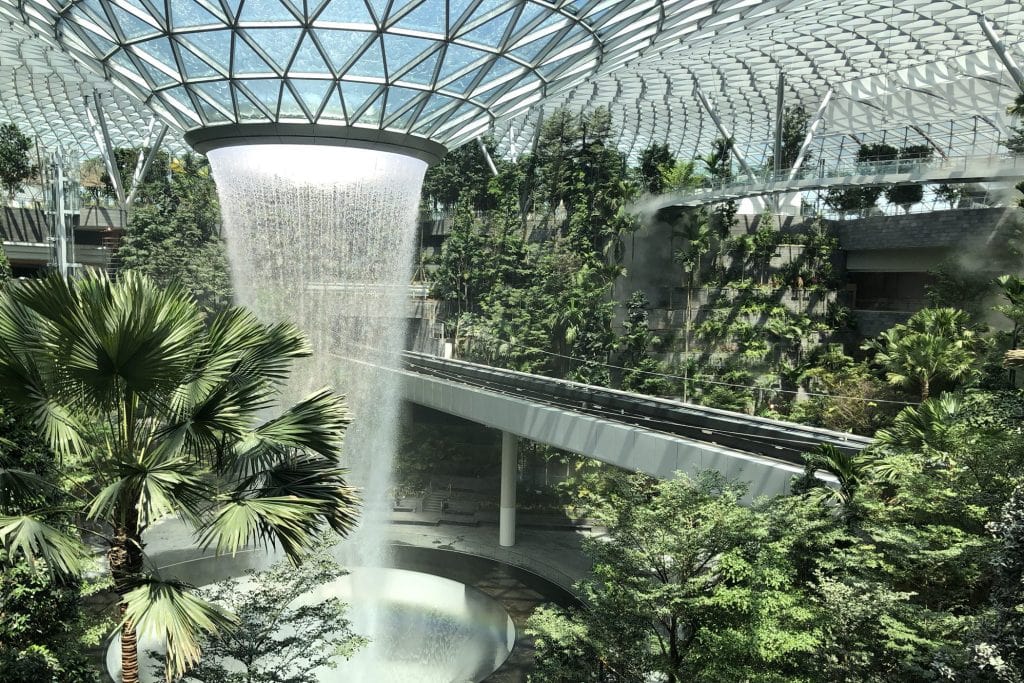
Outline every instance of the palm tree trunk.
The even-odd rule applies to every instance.
[[[128,605],[123,599],[126,593],[131,590],[133,580],[140,575],[143,567],[143,560],[141,539],[137,529],[137,513],[133,513],[127,524],[132,528],[120,527],[115,530],[114,542],[108,553],[108,559],[116,591],[122,599],[119,605],[119,610],[123,620]],[[121,641],[122,683],[139,683],[138,641],[135,625],[126,620],[121,629]]]
[[[929,398],[930,388],[930,384],[929,379],[926,377],[922,379],[921,390],[921,397],[922,403]]]

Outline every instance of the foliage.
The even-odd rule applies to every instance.
[[[460,200],[466,201],[472,210],[481,211],[495,208],[493,197],[489,192],[489,185],[492,175],[483,153],[477,144],[467,144],[448,152],[439,163],[429,168],[425,174],[422,193],[425,209],[436,211],[450,211],[458,205]],[[496,156],[495,142],[489,138],[484,138],[484,144],[492,158]]]
[[[214,312],[227,308],[231,299],[230,279],[225,249],[220,237],[220,215],[215,188],[208,163],[201,157],[188,155],[174,165],[169,182],[164,174],[158,173],[152,181],[153,169],[144,181],[117,253],[122,269],[139,271],[164,287],[175,281],[184,287],[194,296],[205,311]]]
[[[968,317],[964,312],[951,308],[928,308],[917,312],[904,324],[899,324],[881,334],[877,339],[867,342],[863,348],[875,352],[874,362],[883,368],[888,382],[896,386],[919,390],[922,402],[929,397],[934,384],[943,389],[968,380],[974,368],[979,340],[968,324]]]
[[[23,184],[35,171],[31,162],[30,151],[32,147],[32,139],[21,131],[15,123],[5,123],[0,126],[0,184],[8,194],[9,200],[13,200],[16,193],[21,189]]]
[[[308,556],[298,568],[285,558],[263,572],[249,571],[242,577],[219,582],[198,591],[204,600],[224,607],[237,617],[239,623],[231,632],[204,636],[201,645],[203,655],[197,666],[188,671],[184,680],[204,683],[315,683],[323,679],[316,671],[336,668],[338,658],[349,659],[367,640],[353,633],[346,615],[347,605],[334,596],[320,602],[307,596],[313,588],[331,583],[346,573],[323,548]],[[160,676],[165,669],[162,663],[153,673]],[[157,654],[157,660],[162,662],[166,658]]]
[[[783,116],[781,163],[777,166],[783,170],[792,168],[797,160],[800,149],[806,137],[810,119],[810,115],[802,105],[786,106]],[[807,151],[802,165],[806,165],[813,159],[813,153]]]
[[[5,249],[0,244],[0,290],[2,290],[13,277],[9,261],[6,255]]]
[[[200,542],[221,552],[234,552],[248,544],[279,545],[296,560],[312,547],[315,531],[325,524],[343,535],[353,526],[355,498],[336,462],[348,417],[340,399],[325,389],[259,423],[287,377],[291,362],[310,353],[305,337],[290,324],[264,325],[243,309],[226,309],[205,325],[196,301],[177,285],[162,291],[145,277],[128,271],[114,284],[100,273],[67,283],[55,276],[29,283],[0,295],[0,378],[11,399],[22,405],[57,456],[88,460],[91,478],[65,509],[110,528],[102,537],[115,589],[121,600],[124,661],[132,662],[136,629],[157,635],[169,643],[168,671],[178,673],[198,659],[198,634],[230,627],[230,615],[194,597],[186,586],[145,573],[142,533],[157,520],[176,513],[200,532]],[[42,559],[56,575],[76,577],[82,570],[86,551],[78,535],[48,522],[49,508],[32,505],[48,488],[19,470],[7,470],[20,482],[0,512],[0,548],[8,558]],[[133,680],[134,672],[126,667],[125,682]]]
[[[791,540],[764,515],[737,504],[743,490],[710,473],[693,480],[683,477],[661,483],[633,475],[593,513],[608,525],[608,538],[586,540],[584,549],[594,558],[594,578],[579,583],[587,609],[544,608],[528,622],[528,633],[536,639],[538,667],[532,681],[635,681],[655,679],[668,681],[773,680],[797,680],[805,658],[814,648],[814,634],[810,627],[813,611],[803,604],[789,557]]]
[[[1024,154],[1024,126],[1018,125],[1011,126],[1013,133],[1002,143],[1007,149],[1016,154]],[[1011,117],[1018,121],[1024,118],[1024,92],[1017,95],[1013,104],[1006,110]]]
[[[638,169],[644,189],[653,194],[661,193],[669,186],[666,177],[676,166],[677,160],[669,150],[668,145],[664,144],[653,143],[641,152]]]
[[[622,344],[623,348],[619,356],[619,362],[623,369],[621,388],[627,391],[633,391],[645,394],[668,394],[668,382],[659,374],[660,365],[648,355],[654,345],[656,340],[649,326],[647,309],[650,304],[642,291],[637,291],[632,294],[627,304],[626,318],[623,324]]]

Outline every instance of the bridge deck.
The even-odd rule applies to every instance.
[[[754,179],[736,177],[727,182],[699,190],[653,198],[648,206],[654,211],[671,207],[698,207],[725,201],[775,194],[782,194],[834,188],[866,186],[886,186],[908,184],[961,183],[1003,181],[1011,181],[1024,177],[1024,156],[1005,155],[960,157],[931,161],[904,160],[877,162],[865,162],[826,169],[817,167],[802,170],[790,179],[790,171],[765,174]]]

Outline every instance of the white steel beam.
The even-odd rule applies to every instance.
[[[480,149],[493,176],[497,177],[499,174],[495,164],[488,150],[487,149],[482,137],[477,137],[476,140]]]
[[[88,114],[90,123],[94,126],[94,133],[98,130],[98,142],[106,164],[108,174],[113,184],[120,207],[124,208],[126,204],[126,198],[124,187],[116,161],[116,157],[103,111],[101,95],[99,92],[94,92],[93,97],[95,108],[95,119],[93,116],[86,100]]]
[[[139,158],[136,165],[136,169],[133,175],[133,183],[125,204],[125,209],[130,211],[132,207],[140,184],[142,180],[147,174],[155,157],[156,157],[168,128],[167,123],[160,123],[157,130],[157,134],[151,145],[147,135],[146,146],[140,152]]]
[[[835,91],[831,87],[824,97],[816,112],[808,128],[807,133],[798,153],[797,157],[789,174],[788,180],[794,179],[805,159],[817,129],[823,120],[825,113]]]
[[[996,32],[984,14],[978,15],[978,21],[982,28],[988,40],[1005,67],[1019,88],[1024,92],[1024,74],[1009,53],[1001,38]]]
[[[736,146],[732,134],[726,127],[719,117],[710,103],[699,87],[694,87],[694,94],[704,109],[712,119],[721,136],[727,141],[735,158],[752,183],[757,182],[757,178],[748,165]]]

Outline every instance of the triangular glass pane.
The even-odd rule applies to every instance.
[[[331,89],[334,81],[324,80],[302,79],[291,79],[289,83],[302,101],[313,117],[316,116],[326,96]]]
[[[384,50],[387,58],[388,73],[393,74],[436,46],[436,42],[431,40],[398,35],[386,34],[383,37]]]
[[[222,24],[221,20],[193,0],[176,0],[170,4],[172,22],[173,28],[184,28],[217,24]]]
[[[497,80],[515,71],[522,67],[513,61],[503,57],[498,57],[492,64],[486,77],[485,82]]]
[[[215,102],[227,111],[231,111],[233,107],[229,88],[226,81],[211,81],[207,82],[195,83],[189,86],[196,92]]]
[[[527,62],[531,62],[540,52],[550,44],[551,40],[550,37],[547,39],[542,39],[533,41],[511,51],[512,55]]]
[[[211,61],[218,64],[226,71],[229,67],[231,43],[232,38],[230,30],[219,30],[217,31],[207,31],[187,34],[179,36],[178,40],[187,44],[199,54],[203,55]]]
[[[349,117],[353,117],[360,108],[377,93],[380,87],[374,84],[342,81],[339,85],[344,101],[345,107]]]
[[[272,115],[276,112],[280,96],[282,80],[278,79],[246,79],[239,82],[251,95],[257,101],[264,105]]]
[[[403,114],[396,120],[386,123],[385,126],[388,130],[407,132],[413,121],[416,114],[416,108],[414,105],[410,110]]]
[[[174,57],[169,40],[165,37],[161,37],[133,45],[133,48],[150,56],[177,73],[178,69]]]
[[[509,10],[484,24],[468,32],[461,35],[460,38],[467,41],[491,47],[500,47],[506,30],[514,14],[513,10]]]
[[[383,23],[384,17],[390,0],[366,0],[367,6],[371,9],[373,16],[377,19],[379,23]]]
[[[347,76],[356,76],[378,78],[386,78],[384,63],[383,54],[379,40],[375,40],[349,69],[346,73]]]
[[[380,104],[381,100],[377,99],[372,101],[371,105],[356,119],[356,125],[372,127],[377,127],[380,125],[382,113]]]
[[[332,90],[328,98],[326,106],[320,116],[320,121],[326,120],[343,122],[347,120],[342,105],[340,95],[336,90]]]
[[[160,33],[160,29],[154,27],[131,13],[112,4],[109,6],[113,9],[113,13],[124,34],[129,40],[133,40],[143,36],[151,35]]]
[[[301,45],[298,50],[290,68],[290,73],[311,73],[327,75],[331,75],[331,70],[320,53],[311,35],[307,34],[304,38]]]
[[[295,21],[295,17],[287,7],[278,0],[244,0],[239,17],[240,22],[249,23],[289,21]]]
[[[526,3],[516,22],[514,33],[520,33],[544,11],[543,7],[539,5],[531,3]]]
[[[443,86],[445,90],[459,94],[466,94],[473,81],[486,67],[478,67],[454,81]]]
[[[291,119],[297,118],[309,120],[306,114],[293,94],[286,86],[282,91],[280,97],[280,107],[278,113],[278,119],[288,118]],[[315,111],[311,114],[315,117]]]
[[[393,27],[402,29],[419,31],[441,35],[446,35],[445,13],[434,2],[422,2],[419,6],[396,22]]]
[[[117,48],[118,44],[111,41],[106,37],[97,32],[87,29],[83,33],[84,37],[88,39],[93,45],[96,51],[104,55]]]
[[[248,29],[244,31],[252,44],[257,46],[272,59],[274,64],[282,71],[286,70],[302,34],[301,28],[269,28],[267,29]]]
[[[326,56],[330,59],[332,67],[337,71],[342,70],[349,60],[353,57],[372,34],[366,32],[342,30],[314,29],[314,33]]]
[[[365,24],[371,26],[376,25],[363,0],[331,0],[316,18],[316,24],[319,25],[323,22],[345,24]]]
[[[273,69],[239,36],[235,38],[234,55],[232,67],[232,75],[237,76],[245,74],[255,74],[274,73]]]
[[[519,4],[508,0],[483,0],[473,11],[471,17],[464,23],[472,23],[477,22],[484,17],[510,5]]]
[[[433,85],[434,81],[434,72],[440,56],[440,52],[435,52],[408,72],[400,77],[399,80],[425,85]]]
[[[444,61],[439,74],[439,79],[442,80],[451,76],[483,57],[488,56],[486,53],[470,48],[455,44],[448,44],[444,56]]]
[[[143,68],[147,76],[156,88],[165,87],[177,81],[161,70],[143,61]]]
[[[392,116],[406,104],[414,98],[424,93],[421,91],[398,87],[389,87],[387,91],[387,98],[385,110],[386,116]]]
[[[170,107],[186,116],[190,119],[198,122],[200,118],[194,107],[187,91],[182,85],[159,92],[159,94]]]
[[[456,101],[451,97],[439,94],[433,94],[428,100],[422,111],[420,113],[418,118],[421,120]]]
[[[221,123],[231,121],[223,113],[204,100],[200,99],[198,100],[199,112],[206,123]]]
[[[235,86],[234,90],[237,102],[238,120],[269,120],[267,116],[239,87]]]
[[[185,76],[192,79],[220,75],[215,69],[183,46],[179,44],[178,51],[185,72]]]
[[[453,26],[472,3],[472,0],[449,0],[449,14],[448,19],[449,25],[449,29]]]

